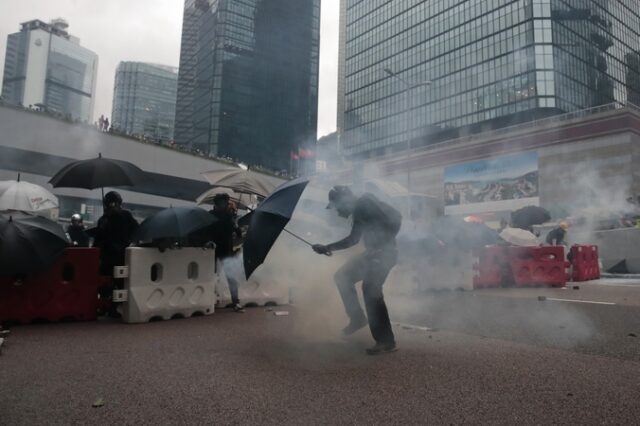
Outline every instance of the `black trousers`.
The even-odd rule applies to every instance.
[[[354,323],[364,320],[365,316],[358,299],[355,284],[360,281],[364,282],[362,286],[367,316],[372,336],[376,342],[386,344],[395,343],[395,340],[383,294],[383,286],[390,271],[397,262],[397,250],[392,248],[376,251],[367,251],[352,258],[335,273],[335,280],[344,304],[347,314]]]

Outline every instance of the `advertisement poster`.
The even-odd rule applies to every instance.
[[[538,196],[538,152],[528,152],[450,166],[444,169],[444,190],[445,206],[449,207],[483,203],[491,203],[495,208],[497,203],[512,200],[524,201],[530,198],[533,205]]]

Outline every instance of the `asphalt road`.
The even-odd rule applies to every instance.
[[[311,327],[304,308],[285,307],[290,316],[277,316],[263,308],[250,309],[243,315],[221,310],[212,316],[137,325],[108,322],[15,326],[0,355],[0,424],[296,424],[521,424],[637,424],[640,413],[640,340],[627,334],[640,334],[640,287],[615,287],[584,283],[579,290],[507,290],[437,293],[388,300],[394,320],[404,324],[395,326],[400,351],[373,358],[362,353],[371,340],[366,329],[349,339],[336,338],[338,330],[331,321]],[[541,294],[549,298],[614,303],[610,305],[537,299]],[[91,405],[101,398],[105,405],[95,408]]]

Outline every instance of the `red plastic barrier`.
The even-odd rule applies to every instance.
[[[568,279],[567,269],[570,265],[565,259],[563,246],[533,246],[531,247],[509,247],[509,256],[516,286],[520,287],[539,286],[560,287],[565,286]]]
[[[505,272],[505,268],[509,268],[506,248],[499,246],[486,246],[475,253],[478,258],[478,263],[473,265],[476,273],[473,279],[473,285],[474,289],[491,288],[500,287],[502,283]]]
[[[571,249],[571,262],[573,269],[572,280],[577,282],[598,279],[600,278],[600,273],[598,247],[593,245],[574,245]]]
[[[64,320],[95,320],[97,316],[98,302],[97,289],[104,281],[104,277],[99,276],[99,248],[69,248],[59,257],[48,271],[28,276],[19,284],[13,277],[0,277],[0,322],[29,323],[38,320],[44,320],[53,322]]]

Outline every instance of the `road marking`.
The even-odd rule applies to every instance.
[[[625,287],[640,288],[640,284],[626,284],[608,283],[587,283],[587,285],[595,285],[609,287]]]
[[[433,330],[431,328],[417,325],[403,323],[395,322],[394,321],[393,325],[406,329],[418,330],[423,331],[429,331]]]
[[[607,305],[616,305],[616,303],[610,302],[591,301],[581,300],[566,299],[552,298],[548,298],[547,296],[546,300],[551,301],[567,302],[580,303],[594,304]]]

